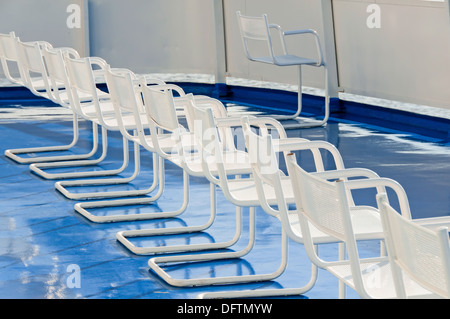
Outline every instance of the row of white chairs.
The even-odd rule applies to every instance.
[[[54,48],[47,42],[22,42],[13,33],[0,36],[0,56],[5,76],[13,82],[28,88],[36,95],[47,98],[73,111],[74,140],[68,146],[6,150],[4,155],[20,163],[30,163],[30,170],[44,178],[57,179],[55,186],[66,197],[76,199],[97,199],[75,203],[75,210],[91,221],[99,223],[175,217],[187,210],[189,195],[189,176],[205,177],[210,185],[210,216],[206,224],[170,228],[125,230],[117,233],[116,238],[133,253],[141,255],[155,255],[147,261],[151,270],[170,285],[181,287],[258,282],[272,280],[283,274],[288,264],[288,240],[304,245],[312,266],[310,279],[303,287],[274,289],[232,290],[199,294],[199,298],[253,297],[297,295],[305,293],[314,287],[319,269],[325,269],[339,279],[339,297],[345,297],[345,285],[355,289],[362,298],[449,297],[450,250],[447,230],[436,228],[449,222],[445,219],[412,220],[406,193],[401,185],[394,180],[380,177],[373,171],[363,168],[345,168],[340,152],[331,143],[288,137],[283,127],[277,120],[264,117],[229,117],[223,103],[210,97],[187,94],[179,87],[138,75],[127,69],[115,69],[99,57],[80,57],[72,48]],[[282,224],[280,266],[271,273],[201,278],[173,278],[164,265],[184,263],[187,268],[193,262],[242,258],[254,249],[256,234],[256,210],[259,206]],[[133,244],[132,238],[195,233],[207,230],[216,220],[216,188],[221,190],[226,199],[236,206],[234,236],[225,242],[145,247]],[[88,209],[153,203],[160,199],[164,188],[165,160],[183,169],[183,200],[180,209],[170,212],[112,215],[97,215]],[[139,174],[140,147],[153,155],[153,181],[149,188],[137,191],[74,193],[67,191],[71,187],[129,183]],[[123,138],[124,161],[120,169],[108,171],[75,172],[50,174],[44,169],[96,165],[105,158],[107,150],[107,131],[120,131]],[[33,157],[20,157],[19,154],[54,151],[66,151],[76,144],[78,137],[78,118],[92,122],[94,148],[88,154]],[[355,205],[352,190],[376,188],[378,207]],[[357,245],[358,240],[376,240],[381,242],[380,256],[360,258]],[[249,239],[245,247],[238,251],[229,250],[241,237],[243,208],[249,208]],[[335,242],[339,247],[338,261],[326,261],[318,256],[318,246]],[[99,178],[119,175],[128,164],[129,142],[134,144],[135,170],[131,177]],[[312,154],[316,171],[306,172],[295,154],[306,151]],[[390,206],[387,196],[387,188],[393,189],[400,204],[400,214]],[[243,151],[235,145],[235,127],[242,129],[246,147]],[[336,168],[326,170],[322,152],[330,153]],[[99,126],[102,133],[102,156],[90,160],[97,150]],[[105,79],[108,92],[98,90],[95,80],[98,75]],[[18,63],[20,78],[12,77],[8,67],[11,62]],[[287,175],[279,169],[278,158],[284,159],[287,165]],[[380,276],[379,284],[373,285],[373,275]]]

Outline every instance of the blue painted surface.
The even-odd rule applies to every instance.
[[[115,240],[115,234],[121,230],[203,224],[209,217],[209,184],[203,178],[191,178],[190,204],[188,210],[176,219],[98,224],[90,222],[76,213],[73,208],[75,201],[67,199],[54,189],[54,181],[43,179],[31,173],[28,166],[15,163],[1,155],[0,163],[0,298],[83,298],[192,299],[202,292],[232,289],[299,287],[306,283],[309,278],[310,264],[301,245],[290,242],[289,264],[286,272],[275,281],[254,284],[212,287],[176,288],[169,286],[150,271],[146,261],[152,256],[138,256],[131,253]],[[333,118],[326,127],[288,131],[289,136],[298,136],[314,140],[326,140],[334,144],[340,151],[347,167],[363,167],[372,169],[385,177],[393,178],[403,185],[409,197],[413,218],[450,215],[450,149],[447,141],[439,138],[393,130],[348,120]],[[271,272],[278,267],[280,255],[280,223],[258,208],[257,213],[257,239],[254,250],[243,259],[231,261],[172,266],[173,276],[183,277]],[[9,148],[46,145],[70,141],[71,122],[26,122],[18,120],[12,123],[6,122],[0,124],[0,144],[2,151]],[[217,190],[218,216],[213,226],[206,233],[137,240],[142,245],[160,245],[190,242],[223,241],[230,239],[234,233],[235,209]],[[166,211],[178,208],[181,203],[181,169],[166,162],[166,187],[162,198],[154,205],[128,207],[114,210],[131,212]],[[320,270],[318,281],[313,289],[299,298],[332,299],[337,297],[337,281],[326,272]],[[117,134],[110,134],[110,151],[107,158],[97,169],[120,167],[122,138]],[[142,168],[140,176],[130,185],[116,187],[137,188],[149,186],[152,176],[151,156],[142,149]],[[81,152],[89,149],[90,127],[82,126],[80,147],[72,152]],[[243,236],[233,249],[245,248],[247,237],[248,211],[244,210]],[[80,268],[80,288],[70,286],[72,264]],[[323,255],[335,256],[336,247],[331,245],[320,250]],[[377,246],[369,242],[363,244],[363,249],[369,253],[377,250]],[[372,194],[361,194],[361,201],[374,202]],[[348,298],[357,298],[356,294],[349,290]],[[132,172],[132,164],[122,175]],[[99,210],[98,214],[107,214],[105,210]],[[305,167],[310,162],[304,158]]]

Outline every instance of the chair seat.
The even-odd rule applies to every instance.
[[[395,288],[393,284],[392,271],[391,273],[390,264],[386,258],[379,258],[381,261],[365,260],[363,258],[360,262],[363,282],[366,290],[371,297],[379,299],[389,299],[396,298]],[[433,294],[428,290],[422,287],[409,278],[406,274],[403,274],[406,291],[408,298],[439,298],[439,296]],[[334,266],[327,268],[331,273],[340,278],[343,278],[347,285],[355,289],[355,285],[352,277],[350,264],[345,263],[342,265]]]
[[[266,63],[273,64],[280,66],[304,65],[313,65],[317,64],[317,61],[306,58],[301,57],[294,55],[279,55],[274,57],[274,62],[271,57],[267,56],[268,57],[261,57],[253,58],[254,61]]]
[[[70,106],[70,101],[67,90],[63,89],[59,89],[58,93],[60,100],[65,104],[62,106]],[[81,103],[82,102],[88,102],[92,100],[92,95],[88,93],[80,91],[79,93],[78,91],[78,97]],[[97,95],[99,99],[104,99],[109,98],[109,94],[101,90],[97,89]],[[42,96],[45,98],[53,100],[53,98],[48,96],[50,95],[46,92],[42,92]]]
[[[118,121],[116,117],[115,118],[115,113],[111,114],[112,113],[107,113],[104,119],[105,124],[109,126],[107,127],[112,130],[118,130],[120,129]],[[122,122],[126,130],[132,130],[136,128],[136,122],[135,118],[133,114],[123,115],[122,113]],[[144,114],[140,115],[140,120],[143,126],[146,127],[148,126],[148,117]],[[108,108],[104,111],[109,112]]]
[[[93,121],[97,123],[99,122],[97,118],[98,116],[94,104],[88,102],[81,106],[82,108],[83,115]],[[111,101],[105,101],[101,103],[100,104],[100,108],[104,116],[110,117],[114,116],[114,107]]]
[[[259,206],[260,202],[258,197],[256,188],[255,183],[252,178],[247,178],[241,179],[228,180],[229,190],[231,194],[237,201],[241,202],[245,206]],[[290,179],[288,177],[284,177],[281,179],[281,183],[285,197],[286,202],[289,204],[294,204],[294,196],[292,187]],[[268,184],[264,184],[264,189],[266,196],[267,202],[271,205],[277,203],[274,188]]]
[[[355,206],[350,209],[351,219],[356,238],[359,240],[364,240],[383,239],[383,231],[380,216],[376,208],[368,206]],[[336,242],[338,241],[333,237],[326,235],[310,224],[311,235],[314,239],[314,243],[318,244]],[[301,232],[299,219],[297,213],[290,213],[289,218],[290,224],[294,234],[298,237],[298,241],[302,243],[302,232]]]
[[[177,141],[173,138],[172,134],[158,134],[158,142],[160,149],[169,154],[168,159],[173,162],[177,165],[179,165],[180,161],[179,157],[180,156],[176,155],[177,151]],[[183,138],[183,144],[187,150],[196,148],[193,142],[193,137],[186,134]],[[152,152],[156,152],[153,140],[151,136],[145,136],[145,145],[143,145],[146,149]],[[132,140],[132,141],[142,145],[140,138],[136,136]]]
[[[223,155],[224,166],[225,170],[228,175],[236,175],[251,174],[251,168],[247,153],[240,151],[230,151],[228,152],[224,152]],[[190,155],[185,158],[186,164],[191,171],[192,174],[196,176],[204,176],[202,164],[200,156],[201,155],[193,151]],[[216,163],[209,163],[209,169],[212,175],[216,176],[218,175]],[[170,159],[174,164],[181,165],[181,160],[177,155]],[[196,146],[191,144],[191,146]]]

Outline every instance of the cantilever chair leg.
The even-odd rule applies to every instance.
[[[78,200],[83,199],[108,198],[117,197],[142,196],[151,192],[155,189],[156,185],[154,182],[149,188],[136,190],[114,191],[98,191],[81,193],[83,192],[71,192],[66,188],[71,187],[77,187],[100,186],[124,184],[132,182],[139,174],[140,170],[140,146],[138,143],[134,143],[134,170],[132,175],[128,177],[122,178],[94,179],[70,180],[59,181],[55,183],[55,188],[65,196],[70,199],[74,199]],[[153,165],[155,169],[156,163],[155,156],[153,155],[154,164]],[[124,156],[128,156],[128,150],[124,151]],[[154,180],[155,178],[156,172],[154,175]]]
[[[239,251],[215,253],[210,253],[190,255],[181,255],[154,257],[149,260],[148,264],[153,271],[161,278],[170,285],[180,287],[204,286],[220,284],[231,284],[255,282],[272,280],[280,276],[284,271],[287,265],[287,261],[288,239],[286,233],[282,230],[282,254],[281,263],[277,270],[271,273],[252,275],[245,275],[218,277],[181,279],[173,278],[165,271],[160,266],[160,264],[177,263],[175,264],[208,261],[213,261],[240,258],[248,254],[254,246],[255,238],[255,207],[250,207],[250,224],[249,241],[246,247]]]
[[[30,164],[30,170],[34,173],[46,179],[63,179],[72,178],[95,177],[110,176],[119,174],[125,170],[128,165],[129,160],[128,154],[124,154],[128,151],[128,143],[123,137],[123,145],[124,159],[121,167],[113,170],[99,170],[79,172],[48,173],[43,169],[48,169],[72,167],[80,167],[97,165],[105,159],[107,154],[108,145],[107,130],[103,127],[101,128],[102,134],[102,153],[99,158],[90,160],[70,161],[53,162],[45,163],[36,163]]]
[[[22,164],[26,164],[44,162],[63,161],[85,159],[90,157],[96,153],[97,145],[94,141],[93,149],[89,153],[85,154],[64,155],[52,156],[30,157],[20,157],[19,154],[23,154],[40,153],[49,152],[66,151],[70,149],[76,145],[78,141],[79,137],[79,122],[77,114],[73,114],[73,138],[71,143],[66,145],[52,146],[37,147],[16,149],[9,149],[5,151],[5,156],[13,160],[18,163]]]
[[[197,226],[187,226],[170,228],[152,229],[145,229],[122,231],[118,232],[116,235],[117,240],[132,252],[138,255],[146,255],[164,253],[198,251],[216,249],[222,249],[227,248],[235,244],[240,239],[242,224],[242,217],[241,210],[238,206],[236,209],[236,232],[232,239],[226,242],[202,244],[179,245],[169,246],[163,246],[141,247],[135,245],[129,240],[126,238],[147,237],[153,237],[169,235],[189,234],[204,231],[210,227],[215,219],[216,215],[216,193],[214,184],[210,183],[210,198],[211,212],[209,220],[205,224]]]
[[[273,115],[272,117],[277,120],[281,121],[288,120],[296,120],[303,121],[306,119],[311,122],[292,124],[283,124],[284,129],[290,129],[309,128],[318,127],[322,126],[326,124],[328,120],[330,112],[328,86],[327,82],[328,76],[328,70],[326,66],[324,66],[325,74],[325,90],[324,103],[325,101],[324,110],[324,116],[322,120],[316,120],[303,117],[299,117],[302,110],[302,73],[301,66],[300,64],[299,69],[298,90],[298,107],[296,113],[292,115]]]
[[[151,197],[144,197],[120,199],[97,201],[81,202],[74,205],[74,210],[89,220],[97,223],[118,222],[125,221],[146,220],[176,217],[183,213],[186,209],[189,199],[189,175],[183,171],[183,202],[181,206],[178,210],[167,212],[157,212],[137,214],[109,215],[96,215],[88,211],[89,208],[100,208],[117,207],[135,205],[146,205],[151,204],[160,198],[163,192],[165,184],[164,179],[164,161],[158,155],[158,161],[160,168],[156,169],[154,174],[158,174],[158,179],[159,189],[155,195]]]
[[[313,288],[317,280],[318,274],[318,267],[312,264],[311,269],[311,276],[309,281],[303,287],[293,288],[267,289],[241,290],[240,291],[236,290],[224,291],[208,292],[197,295],[197,299],[214,299],[237,298],[250,298],[273,297],[298,296],[303,294],[307,292]]]

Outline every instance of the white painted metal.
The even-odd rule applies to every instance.
[[[321,141],[317,142],[293,142],[280,145],[273,145],[271,136],[267,135],[259,136],[252,132],[249,121],[244,118],[243,123],[246,144],[252,159],[253,174],[257,187],[258,197],[265,212],[279,219],[287,236],[296,242],[303,244],[304,240],[302,232],[299,228],[298,219],[299,208],[293,209],[288,209],[290,195],[282,185],[283,180],[287,178],[279,170],[275,149],[288,155],[295,151],[304,150],[311,151],[315,159],[316,167],[316,175],[345,178],[349,177],[378,178],[376,173],[366,169],[357,168],[345,169],[339,153],[333,146]],[[309,282],[303,288],[269,289],[215,292],[199,294],[198,298],[228,298],[272,296],[279,296],[295,294],[302,294],[311,289],[315,282],[317,273],[317,267],[313,265],[312,276]],[[371,225],[373,219],[369,218],[358,228],[358,235],[360,239],[381,238],[379,224]],[[313,238],[314,250],[321,244],[340,243],[337,239],[313,227],[310,234]],[[336,164],[336,170],[324,172],[320,149],[326,150],[332,154]],[[269,201],[267,189],[270,185],[274,189],[276,196],[276,206]],[[340,293],[343,294],[343,290],[340,285]],[[350,202],[353,202],[349,193]],[[291,191],[296,189],[292,187]]]
[[[193,112],[201,123],[197,128],[196,135],[202,148],[203,158],[202,164],[205,175],[211,182],[219,186],[227,199],[241,210],[245,207],[250,207],[249,241],[243,250],[228,252],[204,253],[200,254],[156,257],[151,258],[148,262],[151,269],[169,284],[176,286],[199,286],[219,284],[228,284],[271,280],[281,275],[287,266],[287,236],[283,229],[281,236],[281,259],[279,267],[271,273],[252,275],[182,279],[174,278],[160,266],[165,264],[201,261],[209,261],[240,258],[248,254],[253,248],[255,241],[255,208],[261,204],[253,177],[237,179],[227,179],[227,169],[223,166],[222,149],[218,139],[217,129],[211,109],[194,107]],[[304,148],[309,148],[309,141],[302,139],[288,139],[281,124],[273,119],[265,118],[254,119],[252,123],[265,129],[267,125],[277,128],[280,135],[279,147],[291,147],[300,142]],[[276,190],[269,186],[267,201],[271,204],[276,204]],[[229,119],[225,122],[217,121],[218,128],[222,125],[241,125],[241,120]],[[281,187],[287,191],[291,187],[289,178],[284,178]],[[293,203],[293,198],[291,193],[284,198],[288,203]],[[311,146],[315,149],[318,145],[330,147],[328,143],[315,143]],[[213,163],[217,172],[211,173],[208,163]],[[304,289],[286,291],[283,293],[298,293]],[[317,168],[323,168],[323,163],[317,162]],[[321,161],[320,157],[314,156],[316,160]],[[337,152],[338,160],[342,160]],[[313,278],[308,287],[314,282]],[[317,156],[317,149],[313,151]],[[274,292],[270,290],[269,295]]]
[[[191,94],[185,97],[181,89],[174,86],[159,86],[149,87],[143,83],[141,86],[144,103],[147,113],[152,120],[150,128],[156,151],[161,157],[174,163],[183,169],[184,184],[187,188],[188,176],[204,176],[198,152],[197,142],[192,137],[193,120],[187,113],[191,103],[196,99]],[[152,237],[160,235],[170,235],[191,233],[204,231],[210,227],[216,218],[216,185],[210,182],[210,217],[204,225],[179,227],[173,228],[128,230],[117,233],[116,239],[133,252],[141,255],[185,251],[198,251],[212,249],[220,249],[230,247],[239,239],[241,230],[241,220],[240,211],[236,211],[236,229],[235,234],[230,241],[205,244],[196,244],[165,246],[157,246],[143,247],[134,245],[129,239],[135,237]],[[238,157],[238,153],[229,142],[228,154],[237,153],[231,157],[232,161],[224,162],[227,166],[231,167],[230,174],[236,175],[250,172],[250,167],[246,162],[238,163],[234,162]],[[219,119],[226,116],[225,108],[218,100],[197,97],[196,102],[202,107],[213,106]],[[157,144],[159,136],[165,137],[157,131],[163,130],[171,132],[173,146],[171,150],[165,150]],[[177,109],[186,114],[188,127],[182,127],[178,121],[176,114]],[[175,103],[177,98],[173,98],[171,90],[176,90],[181,96],[188,99],[184,105]],[[226,131],[223,136],[227,135],[227,141],[231,140],[230,132]]]
[[[294,154],[287,156],[288,170],[292,180],[295,191],[297,204],[303,208],[298,213],[301,230],[304,235],[305,248],[311,261],[319,267],[325,269],[347,285],[357,291],[362,298],[395,298],[396,294],[394,290],[390,265],[387,256],[375,256],[359,257],[356,240],[361,238],[357,228],[376,230],[371,232],[380,238],[385,237],[379,212],[375,207],[365,206],[358,207],[348,202],[348,190],[376,188],[378,194],[386,194],[385,188],[391,188],[395,193],[399,203],[402,217],[411,220],[408,200],[402,186],[394,180],[386,178],[377,178],[354,180],[339,179],[335,181],[328,181],[306,172],[297,165]],[[325,233],[345,243],[348,259],[338,261],[321,259],[314,249],[311,224]],[[409,297],[425,298],[427,291],[418,285],[409,285]],[[362,239],[371,239],[370,234],[362,234]],[[372,284],[373,276],[377,276],[377,285]],[[365,218],[360,218],[363,214]]]
[[[110,214],[102,215],[93,214],[92,209],[98,208],[117,207],[131,205],[142,205],[151,204],[161,197],[164,187],[164,160],[170,157],[169,153],[176,150],[178,146],[172,134],[161,134],[158,130],[166,127],[157,128],[151,115],[147,110],[148,105],[143,102],[141,94],[149,87],[176,90],[181,95],[174,100],[174,104],[180,109],[185,102],[184,93],[181,88],[171,85],[167,85],[163,82],[144,77],[139,77],[127,69],[111,69],[108,64],[104,66],[109,92],[110,90],[114,112],[109,119],[113,121],[122,134],[123,138],[133,142],[137,148],[138,144],[154,155],[153,165],[154,177],[158,176],[158,181],[154,180],[148,191],[152,190],[159,184],[158,190],[150,197],[142,197],[121,199],[120,193],[126,196],[127,192],[109,192],[119,199],[75,203],[75,210],[90,220],[97,223],[164,218],[175,217],[184,212],[188,204],[189,194],[189,175],[183,170],[183,197],[181,207],[174,211],[167,212],[114,215]],[[196,96],[198,102],[211,104],[212,99],[202,96]],[[168,109],[164,108],[160,114],[168,115]],[[130,135],[128,130],[134,130],[136,134]],[[123,240],[126,238],[121,233]]]
[[[54,55],[70,54],[74,57],[78,57],[78,53],[74,50],[70,48],[62,48],[54,50],[50,44],[46,42],[42,42],[24,43],[12,33],[8,35],[0,35],[0,45],[2,49],[1,61],[5,73],[9,79],[17,84],[27,87],[35,95],[50,99],[64,107],[72,108],[73,116],[73,135],[72,142],[67,145],[50,146],[15,149],[9,149],[5,151],[5,155],[15,161],[24,164],[45,162],[77,160],[89,158],[95,154],[98,144],[98,133],[96,127],[93,127],[93,147],[91,151],[85,154],[30,157],[21,157],[20,154],[42,153],[47,152],[66,151],[77,145],[79,134],[78,115],[69,102],[70,96],[66,78],[57,77],[58,73],[64,71],[49,60],[44,62],[43,54],[52,50]],[[14,78],[9,72],[8,62],[15,62],[20,70],[20,78]],[[33,72],[33,77],[30,76],[30,72]],[[40,73],[39,77],[35,76]]]
[[[280,120],[297,120],[302,121],[300,116],[302,109],[302,66],[323,67],[325,71],[324,81],[325,85],[324,110],[325,114],[322,120],[314,121],[307,121],[303,118],[303,123],[285,125],[285,128],[295,129],[322,126],[327,122],[329,115],[329,103],[330,101],[328,91],[328,66],[323,57],[321,42],[316,31],[311,29],[307,29],[284,31],[278,24],[269,24],[267,14],[258,17],[250,16],[244,16],[237,10],[237,17],[241,36],[245,54],[250,61],[271,64],[281,67],[294,66],[298,67],[298,95],[297,110],[293,115],[285,116],[272,116]],[[288,50],[286,38],[294,35],[312,35],[315,41],[315,45],[317,52],[314,58],[306,58],[297,54],[291,54],[292,50]],[[282,54],[276,54],[273,45],[275,39],[271,34],[271,29],[277,29],[282,48]],[[268,46],[265,51],[252,51],[249,44],[253,41],[262,42]]]
[[[377,201],[384,229],[385,239],[392,275],[392,280],[389,284],[395,287],[396,297],[404,299],[411,296],[411,281],[428,290],[428,297],[435,298],[441,297],[446,299],[450,298],[450,247],[448,233],[448,227],[442,226],[436,230],[432,230],[417,224],[414,220],[410,220],[402,216],[394,209],[390,205],[386,194],[377,194]]]
[[[102,153],[99,158],[76,161],[62,161],[45,163],[33,163],[29,165],[32,172],[46,179],[58,179],[116,175],[122,172],[126,167],[128,163],[128,157],[124,154],[124,163],[118,169],[77,172],[73,172],[52,173],[45,171],[45,169],[54,168],[87,166],[97,165],[104,160],[107,154],[107,129],[116,129],[107,125],[105,121],[108,113],[112,111],[112,106],[108,94],[100,90],[96,86],[95,77],[92,69],[95,65],[101,68],[104,67],[104,61],[99,58],[87,58],[81,59],[70,57],[66,54],[64,57],[65,61],[60,63],[62,69],[64,64],[67,69],[68,80],[64,84],[69,86],[70,92],[69,97],[72,108],[77,111],[78,115],[88,121],[92,122],[95,130],[100,126],[102,134]]]

